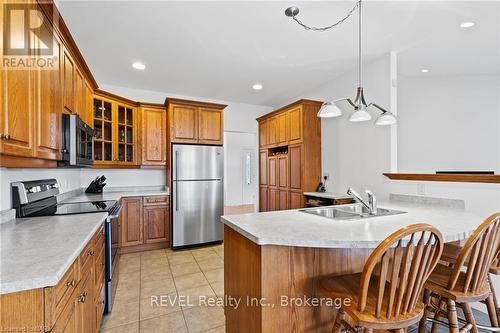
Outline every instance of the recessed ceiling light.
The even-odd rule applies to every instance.
[[[470,28],[476,25],[475,24],[474,22],[462,22],[460,25],[461,28]]]
[[[144,64],[140,62],[134,62],[132,65],[133,68],[139,70],[144,70],[146,68],[145,64]]]
[[[263,85],[259,83],[254,84],[252,87],[254,90],[261,90],[263,89]]]
[[[421,72],[423,73],[427,73],[430,71],[427,69],[421,69]]]

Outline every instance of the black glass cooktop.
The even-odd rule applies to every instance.
[[[96,201],[94,202],[68,203],[55,205],[48,207],[29,215],[32,216],[41,216],[62,215],[79,214],[99,212],[105,212],[109,211],[111,207],[115,205],[116,201]]]

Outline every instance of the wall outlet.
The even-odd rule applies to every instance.
[[[423,183],[417,183],[417,194],[420,195],[425,195],[425,184]]]

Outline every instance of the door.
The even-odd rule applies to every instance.
[[[122,247],[138,245],[143,244],[143,230],[142,197],[135,197],[133,198],[129,198],[123,199],[123,207],[121,215],[121,231],[122,235],[121,240],[121,245]]]
[[[0,129],[0,134],[4,135],[2,142],[0,151],[7,155],[32,157],[34,153],[34,104],[36,92],[35,88],[36,78],[36,72],[29,70],[2,70],[2,83],[3,87],[2,96],[3,111],[1,123],[3,128]]]
[[[270,156],[268,159],[268,185],[270,186],[277,187],[278,185],[278,178],[277,180],[278,172],[277,160],[276,156]]]
[[[88,332],[94,332],[95,326],[95,312],[94,301],[93,278],[93,274],[92,270],[87,272],[80,283],[81,285],[81,298],[77,302],[77,309],[79,324],[79,332],[85,333]]]
[[[176,247],[223,240],[223,228],[220,219],[223,213],[223,182],[220,180],[193,180],[189,181],[173,181],[173,246]]]
[[[54,61],[54,67],[50,70],[38,70],[37,75],[38,84],[36,89],[39,95],[39,98],[34,99],[35,111],[35,119],[36,129],[35,133],[36,147],[35,157],[46,159],[57,160],[61,159],[61,146],[62,134],[61,130],[62,116],[62,86],[60,64],[60,60],[61,43],[57,38],[53,38],[53,53],[58,56]]]
[[[94,138],[94,164],[113,164],[114,154],[113,139],[116,131],[113,125],[115,116],[113,114],[112,102],[108,100],[100,98],[94,98],[93,103],[93,116]]]
[[[271,145],[276,145],[278,142],[278,119],[277,117],[273,117],[268,120],[268,144]]]
[[[287,144],[288,136],[288,129],[289,115],[287,112],[283,112],[283,113],[277,116],[277,140],[279,145],[285,145]]]
[[[90,85],[86,82],[85,85],[85,111],[86,117],[81,119],[87,124],[87,125],[93,128],[93,90]]]
[[[223,145],[223,111],[219,109],[203,108],[199,108],[198,113],[198,142],[201,144],[212,144]]]
[[[289,207],[291,209],[296,209],[303,208],[303,193],[301,192],[290,192],[290,196]]]
[[[75,75],[74,73],[75,69],[74,63],[71,57],[66,49],[64,49],[63,54],[63,105],[66,110],[71,113],[75,113]]]
[[[266,187],[260,187],[259,198],[259,205],[260,209],[259,210],[260,212],[264,212],[268,211],[268,188]]]
[[[273,189],[269,188],[268,191],[268,211],[275,211],[279,209],[279,190],[277,189]]]
[[[197,143],[198,141],[197,134],[198,136],[197,125],[197,107],[188,106],[180,105],[171,105],[170,110],[170,121],[171,125],[170,129],[171,133],[171,142],[184,143]]]
[[[267,163],[268,161],[267,154],[267,150],[264,150],[259,152],[259,163],[260,181],[260,185],[267,185],[268,183],[268,167]]]
[[[116,114],[115,118],[116,120],[115,129],[116,136],[114,140],[115,144],[115,149],[116,155],[114,159],[117,164],[126,165],[132,165],[136,164],[136,122],[136,109],[128,105],[117,104],[116,107]]]
[[[173,145],[173,180],[221,180],[223,177],[224,166],[223,157],[223,148],[216,146],[203,146],[181,145]]]
[[[86,119],[87,115],[86,116],[85,103],[85,91],[84,80],[83,76],[78,69],[75,68],[74,73],[75,83],[74,81],[75,101],[75,113],[79,115],[81,119]]]
[[[301,106],[296,108],[289,111],[289,142],[290,144],[297,143],[302,143],[303,123],[302,110]]]
[[[149,243],[166,242],[169,240],[169,225],[168,221],[170,215],[168,206],[151,206],[149,207],[144,207],[144,235],[145,243]]]
[[[289,191],[287,190],[279,190],[278,199],[278,209],[281,210],[285,210],[289,209],[289,201],[288,203],[289,197]]]
[[[259,122],[259,146],[262,147],[267,145],[268,143],[268,121],[267,119]]]
[[[302,181],[301,179],[302,171],[301,167],[302,163],[302,150],[301,146],[289,146],[289,150],[290,172],[290,188],[297,190],[302,190]]]
[[[166,111],[163,109],[156,109],[142,108],[142,165],[166,165]]]
[[[283,155],[278,155],[278,187],[280,187],[280,189],[288,189],[289,179],[289,171],[288,158],[287,154],[281,154]]]

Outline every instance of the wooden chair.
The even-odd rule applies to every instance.
[[[425,284],[425,291],[426,311],[420,323],[419,333],[425,332],[425,321],[434,312],[432,332],[435,333],[437,329],[436,323],[447,324],[451,333],[466,332],[470,331],[477,333],[477,326],[470,306],[470,302],[485,301],[491,294],[490,286],[487,282],[487,275],[490,268],[498,256],[500,236],[500,214],[498,213],[489,217],[478,227],[460,250],[456,259],[452,262],[449,257],[441,258],[451,263],[450,265],[438,264]],[[465,325],[459,329],[456,308],[457,303],[462,308],[465,318]],[[445,312],[448,319],[448,323],[439,322],[439,317]],[[431,304],[431,296],[438,299],[438,306]],[[449,256],[449,247],[445,256]]]
[[[424,283],[438,262],[443,248],[443,240],[440,231],[428,224],[414,224],[396,231],[379,244],[366,261],[362,273],[331,277],[327,277],[320,282],[323,293],[331,298],[352,299],[351,306],[344,306],[339,309],[332,332],[338,333],[347,331],[356,332],[364,327],[366,333],[370,333],[375,329],[383,329],[399,332],[413,324],[417,323],[423,315],[424,306],[421,296]],[[354,325],[350,325],[345,318],[347,313]]]

